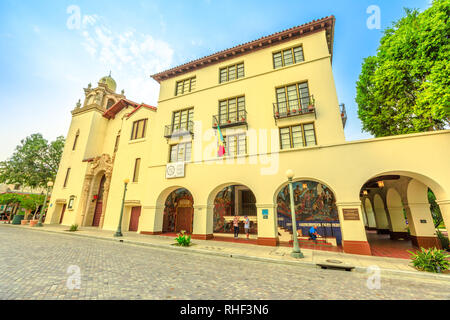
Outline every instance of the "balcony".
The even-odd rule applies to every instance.
[[[345,129],[347,119],[347,115],[346,111],[345,104],[341,104],[340,107],[341,117],[343,126]]]
[[[188,122],[177,124],[167,125],[165,126],[164,137],[167,138],[174,138],[187,135],[193,135],[193,131],[194,125],[193,121],[188,121]]]
[[[212,119],[212,126],[215,130],[219,124],[221,128],[224,128],[237,126],[241,126],[243,125],[248,126],[247,119],[247,112],[244,108],[244,110],[239,110],[234,112],[230,112],[227,114],[214,115]]]
[[[312,96],[303,97],[299,99],[284,101],[286,102],[281,102],[273,103],[273,109],[275,121],[285,118],[304,115],[309,114],[314,114],[316,117],[315,107],[315,103],[314,96],[310,95]]]

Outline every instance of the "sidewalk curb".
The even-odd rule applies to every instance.
[[[22,225],[16,225],[4,224],[11,227],[22,228],[26,230],[58,234],[103,240],[155,248],[160,249],[171,250],[186,253],[218,256],[227,258],[231,258],[254,261],[271,263],[296,266],[301,267],[308,267],[319,268],[316,263],[303,261],[293,261],[260,257],[229,253],[217,252],[207,250],[188,248],[183,248],[170,245],[150,243],[126,239],[114,238],[107,238],[93,235],[79,234],[72,232],[67,232],[51,230],[47,230],[34,227],[34,228],[29,227],[25,229]],[[380,268],[381,275],[386,275],[427,279],[441,280],[450,282],[450,276],[446,275],[430,273],[398,270]],[[373,270],[369,271],[369,267],[355,266],[354,271],[360,273],[366,273],[373,272]]]

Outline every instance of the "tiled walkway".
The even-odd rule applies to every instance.
[[[408,251],[416,252],[417,248],[413,246],[410,240],[391,240],[389,234],[377,234],[376,231],[369,230],[367,233],[367,237],[371,248],[372,256],[389,257],[406,259],[410,259],[411,255]]]

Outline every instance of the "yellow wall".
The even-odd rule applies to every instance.
[[[402,174],[418,180],[431,187],[440,201],[450,200],[450,171],[448,160],[450,156],[450,130],[350,142],[345,141],[332,69],[324,32],[319,32],[281,45],[256,51],[238,58],[210,66],[162,82],[157,112],[142,107],[128,118],[129,108],[121,111],[113,119],[107,120],[97,111],[91,110],[73,117],[51,201],[54,205],[56,199],[68,199],[70,195],[80,196],[85,174],[90,164],[80,161],[105,153],[112,156],[117,132],[121,130],[119,148],[115,156],[114,166],[103,228],[115,231],[118,223],[125,177],[132,180],[135,158],[141,158],[139,182],[128,184],[126,200],[142,207],[139,231],[161,232],[164,202],[171,191],[181,187],[188,189],[194,197],[194,233],[205,234],[212,233],[212,203],[217,192],[227,185],[240,184],[249,187],[256,197],[258,213],[258,238],[277,238],[276,225],[276,195],[286,183],[285,171],[289,169],[295,170],[295,180],[308,179],[324,183],[335,193],[344,241],[366,241],[359,194],[364,183],[370,179],[383,174]],[[216,159],[217,138],[212,130],[212,116],[218,114],[218,100],[245,95],[249,135],[257,139],[248,138],[248,154],[238,158],[240,163],[227,163],[228,159]],[[191,162],[186,164],[184,178],[166,179],[165,172],[169,154],[169,144],[177,141],[164,139],[164,126],[171,124],[173,111],[194,106],[195,134],[193,142]],[[296,82],[308,81],[310,93],[315,97],[317,115],[304,115],[281,120],[275,125],[272,105],[276,100],[275,87]],[[315,123],[317,146],[279,151],[278,127],[286,125],[313,122]],[[274,70],[271,52],[303,44],[305,62]],[[219,68],[243,61],[245,66],[245,78],[219,84]],[[196,90],[178,97],[174,97],[176,81],[196,75]],[[146,137],[137,141],[130,141],[132,122],[148,117]],[[360,221],[342,220],[344,208],[357,208],[360,213]],[[80,205],[76,200],[73,212],[66,212],[63,224],[72,224],[79,211]],[[77,150],[71,151],[74,132],[79,129],[81,134]],[[68,165],[72,168],[68,188],[61,188]],[[124,228],[128,226],[129,212],[132,205],[126,204]],[[262,219],[262,209],[269,209],[269,219]],[[269,141],[264,141],[260,129],[268,131]],[[58,215],[54,209],[49,211],[49,217]],[[45,221],[55,223],[57,218]]]

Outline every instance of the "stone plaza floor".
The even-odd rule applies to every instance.
[[[171,250],[116,241],[106,241],[99,238],[76,236],[59,232],[38,232],[29,227],[21,227],[0,225],[0,299],[70,299],[225,299],[272,299],[276,300],[295,299],[450,299],[450,282],[434,279],[381,275],[380,289],[369,289],[367,285],[368,273],[324,270],[306,265],[293,265],[232,258],[210,254],[200,254],[187,250]],[[204,243],[199,241],[198,247],[211,246],[210,250],[231,252],[230,243]],[[79,271],[79,289],[70,286],[71,280],[78,276]],[[165,242],[174,240],[156,236],[149,238]],[[254,251],[260,246],[251,246],[254,255],[259,253]],[[271,250],[282,250],[290,248],[271,248]],[[125,235],[126,240],[134,235]],[[305,258],[309,255],[305,250]]]

